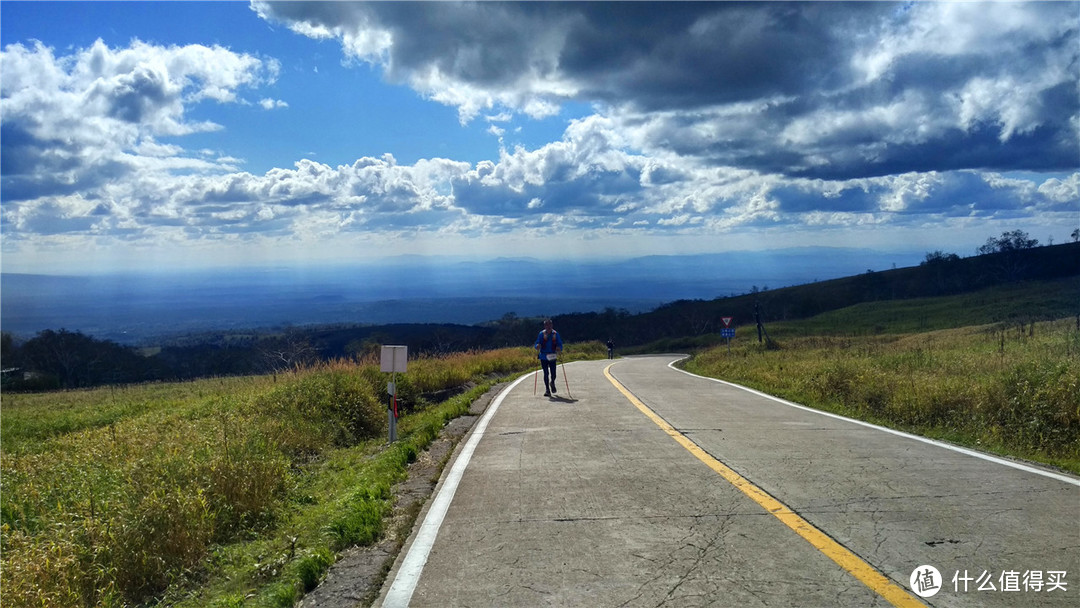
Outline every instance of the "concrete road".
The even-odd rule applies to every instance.
[[[799,407],[734,386],[686,374],[669,366],[679,354],[569,364],[557,399],[534,395],[531,374],[498,396],[457,451],[388,578],[376,606],[585,606],[1080,606],[1080,480],[1062,474],[993,459]]]

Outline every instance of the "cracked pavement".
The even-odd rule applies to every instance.
[[[532,606],[645,607],[748,606],[886,606],[890,604],[697,459],[633,406],[601,373],[610,360],[569,364],[573,401],[533,396],[530,381],[518,384],[492,416],[454,495],[412,596],[410,606]],[[782,404],[736,388],[693,377],[666,367],[677,355],[617,359],[610,372],[652,410],[710,454],[761,488],[906,590],[912,571],[927,563],[943,573],[942,591],[921,601],[928,606],[1080,606],[1080,486]],[[977,591],[953,591],[953,573],[994,573],[1035,571],[1066,571],[1066,591]],[[378,606],[395,578],[408,544],[387,579]]]

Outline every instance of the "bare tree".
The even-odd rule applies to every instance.
[[[260,342],[259,351],[270,369],[277,371],[295,369],[303,365],[313,363],[318,357],[318,349],[313,345],[308,337],[298,330],[290,329],[281,336],[266,339]]]

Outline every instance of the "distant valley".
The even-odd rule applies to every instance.
[[[925,252],[882,252],[859,249],[805,248],[768,251],[674,256],[651,256],[612,262],[499,259],[479,262],[448,258],[403,257],[376,264],[312,268],[250,268],[186,272],[60,276],[4,273],[0,279],[0,321],[3,331],[26,339],[45,329],[66,329],[130,345],[161,337],[193,332],[327,324],[446,323],[475,324],[507,315],[534,316],[619,309],[633,313],[649,311],[661,304],[682,299],[708,299],[745,293],[753,289],[775,288],[918,264]]]

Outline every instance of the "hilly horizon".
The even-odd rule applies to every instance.
[[[546,263],[517,261],[507,265],[518,277],[493,271],[492,266],[449,262],[423,271],[438,278],[444,295],[364,302],[350,301],[354,294],[333,293],[341,284],[288,281],[286,272],[271,274],[283,283],[219,283],[194,293],[183,291],[187,284],[159,281],[162,292],[148,295],[122,281],[95,312],[124,320],[126,330],[105,339],[71,327],[50,328],[25,341],[4,328],[5,366],[24,370],[22,378],[5,378],[16,390],[41,390],[157,380],[257,374],[323,361],[348,360],[377,353],[380,344],[406,344],[410,352],[438,355],[489,350],[532,343],[540,316],[551,316],[570,341],[587,346],[613,339],[621,350],[659,349],[663,352],[715,344],[721,323],[739,331],[744,339],[765,333],[755,322],[770,324],[809,319],[831,311],[846,319],[825,331],[860,335],[880,333],[906,316],[904,326],[924,331],[987,323],[1019,325],[1076,315],[1080,325],[1080,242],[1010,250],[1013,241],[998,241],[998,250],[967,258],[932,251],[918,266],[873,270],[791,286],[763,287],[755,285],[742,294],[671,300],[640,313],[607,305],[595,311],[553,312],[551,302],[520,295],[500,295],[488,284],[477,284],[480,269],[505,279],[504,287],[536,281],[550,289],[552,276],[563,277]],[[664,259],[635,260],[632,288],[645,293],[661,284],[676,285],[681,276],[647,278],[650,266],[662,271]],[[693,276],[721,274],[706,262],[725,267],[724,259],[686,256],[667,260]],[[595,276],[617,276],[625,264],[597,263]],[[55,302],[72,295],[71,286],[61,278],[51,293]],[[283,315],[292,312],[298,315],[273,327],[260,323],[261,315]],[[464,285],[488,295],[448,297],[449,288]],[[369,317],[409,318],[413,321],[356,322],[360,310]],[[587,301],[584,288],[577,297],[560,300],[568,308]],[[453,321],[453,315],[484,314],[481,322]],[[324,315],[324,320],[299,325],[300,314]],[[930,317],[903,312],[913,306],[935,311]],[[513,312],[539,303],[544,308],[539,314]],[[586,276],[585,266],[576,266],[571,281]],[[212,300],[227,293],[233,309]],[[174,297],[168,309],[161,299],[171,290]],[[140,333],[158,328],[161,332],[140,340]],[[306,292],[305,286],[318,285],[322,291]],[[371,289],[371,275],[361,281]],[[251,295],[272,294],[263,301]],[[611,304],[610,294],[599,302]],[[753,266],[744,258],[744,270]]]
[[[919,264],[925,252],[903,252],[850,248],[807,247],[768,251],[744,251],[690,255],[656,255],[618,260],[549,260],[515,257],[479,261],[450,257],[400,256],[374,264],[309,267],[224,268],[197,271],[137,272],[66,276],[5,273],[0,277],[0,313],[4,331],[22,339],[47,329],[65,329],[128,344],[189,332],[343,323],[367,325],[394,323],[449,323],[469,325],[497,319],[504,315],[537,316],[616,309],[638,314],[680,299],[709,299],[814,282],[845,276]]]

